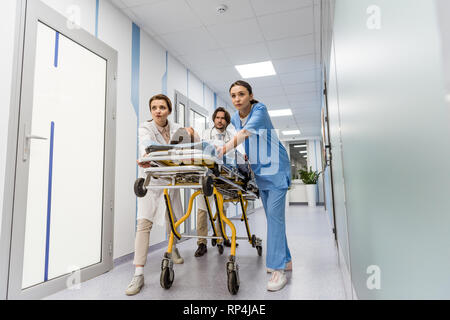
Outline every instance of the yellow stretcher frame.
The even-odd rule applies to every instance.
[[[224,200],[223,194],[221,194],[214,185],[213,191],[216,207],[216,218],[213,217],[208,197],[203,194],[201,189],[192,194],[189,200],[188,208],[183,217],[176,222],[169,195],[168,189],[164,189],[164,196],[171,229],[168,245],[161,267],[162,271],[161,276],[161,284],[163,288],[170,289],[174,278],[173,265],[171,260],[175,236],[179,240],[183,237],[177,230],[180,225],[188,219],[192,212],[193,204],[196,197],[203,195],[205,200],[208,213],[213,230],[214,238],[218,239],[217,244],[221,246],[221,241],[216,229],[214,222],[218,217],[223,240],[228,240],[224,227],[224,222],[231,230],[231,250],[228,263],[227,261],[228,287],[231,294],[235,294],[238,292],[240,283],[238,275],[238,267],[236,263],[236,244],[237,238],[235,225],[226,216],[223,211],[223,206],[224,202],[239,202],[242,210],[242,216],[240,220],[245,222],[247,233],[247,237],[249,242],[252,246],[257,248],[259,257],[262,255],[262,240],[251,234],[246,210],[248,205],[248,200],[244,199],[242,192],[238,191],[238,198]]]

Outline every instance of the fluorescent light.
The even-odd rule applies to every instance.
[[[300,148],[307,147],[306,143],[305,145],[297,145],[293,147],[295,148]]]
[[[303,154],[307,154],[307,151],[300,151],[299,153]]]
[[[288,135],[300,135],[300,130],[289,130],[291,131],[287,130],[289,131],[282,131],[282,134],[287,136]]]
[[[281,109],[279,110],[272,110],[268,111],[270,116],[273,117],[290,116],[294,115],[293,114],[291,109]]]
[[[260,77],[276,75],[276,74],[275,70],[271,61],[265,61],[267,62],[263,62],[243,65],[239,65],[235,66],[242,78],[246,79]]]

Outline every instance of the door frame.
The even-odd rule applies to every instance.
[[[181,93],[179,91],[175,90],[174,94],[175,108],[179,108],[178,107],[178,103],[181,102],[185,107],[185,113],[184,115],[185,123],[179,125],[186,126],[190,123],[191,119],[190,118],[190,112],[191,110],[205,117],[206,117],[206,124],[208,124],[209,112],[198,104],[193,101]],[[197,230],[196,229],[196,225],[194,229],[186,228],[186,226],[191,226],[192,220],[196,221],[197,212],[192,212],[188,219],[186,219],[184,223],[185,227],[185,235],[196,235]],[[188,189],[185,189],[185,199],[181,200],[184,202],[185,208],[188,208],[189,201],[192,191]],[[176,117],[173,117],[178,124],[178,110],[176,109]]]
[[[33,99],[37,26],[39,22],[44,24],[101,57],[107,60],[104,159],[103,190],[102,241],[102,258],[100,263],[82,269],[79,273],[79,281],[83,282],[113,269],[113,241],[115,165],[116,106],[117,52],[86,31],[80,28],[68,28],[67,23],[67,18],[37,0],[18,0],[16,30],[16,35],[12,89],[8,135],[8,144],[6,164],[5,189],[2,222],[0,256],[0,298],[5,299],[38,299],[67,288],[67,283],[74,274],[67,274],[23,290],[22,288],[24,242],[26,215],[26,210],[15,210],[15,204],[20,207],[20,201],[26,203],[28,175],[28,163],[24,164],[22,160],[23,143],[25,132],[19,127],[21,123],[30,124]],[[27,170],[23,170],[23,166],[27,166]]]
[[[325,128],[323,128],[325,131],[324,139],[325,145],[324,144],[325,152],[325,165],[324,172],[327,166],[329,167],[330,183],[329,187],[331,196],[331,204],[332,208],[329,209],[332,211],[333,221],[333,230],[335,241],[337,246],[339,246],[338,241],[338,232],[336,223],[335,202],[334,193],[333,172],[332,168],[333,164],[332,159],[332,147],[331,142],[329,122],[328,101],[327,71],[325,65],[322,70],[324,79],[323,82],[323,93],[324,104]],[[325,180],[324,182],[324,188],[325,186]]]

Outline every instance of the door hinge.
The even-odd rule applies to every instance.
[[[113,204],[113,200],[111,200],[110,203],[110,210],[113,211],[114,205]]]

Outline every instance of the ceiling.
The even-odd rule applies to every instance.
[[[246,79],[253,87],[255,98],[263,103],[271,110],[291,108],[294,116],[272,118],[275,129],[288,130],[300,130],[302,135],[292,136],[281,136],[282,140],[294,140],[304,137],[320,136],[320,77],[320,17],[319,0],[110,0],[137,24],[164,47],[203,81],[223,99],[232,105],[228,92],[231,83],[241,78],[234,65],[259,62],[271,60],[278,75],[260,78]],[[222,4],[229,8],[223,15],[216,12],[217,7]]]

